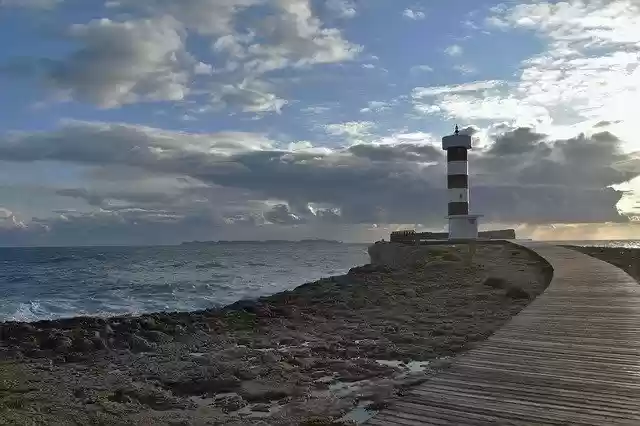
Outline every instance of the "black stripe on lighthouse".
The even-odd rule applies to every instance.
[[[467,149],[463,147],[452,147],[447,150],[447,183],[449,199],[448,206],[448,214],[452,216],[459,215],[469,215],[468,190],[468,176]]]

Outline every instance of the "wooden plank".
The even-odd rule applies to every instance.
[[[547,290],[496,333],[476,348],[458,357],[451,367],[397,400],[365,424],[412,425],[529,425],[640,425],[640,286],[627,273],[612,265],[570,249],[531,242],[523,245],[535,251],[553,266],[554,276]]]

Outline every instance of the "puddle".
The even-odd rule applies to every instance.
[[[370,419],[379,412],[376,410],[368,410],[364,407],[370,402],[366,402],[366,404],[363,402],[357,407],[349,412],[337,421],[342,422],[352,422],[358,425],[362,424]]]
[[[261,418],[268,417],[282,409],[282,406],[276,403],[272,403],[274,404],[269,404],[269,411],[252,411],[252,408],[260,404],[250,404],[237,411],[228,414],[233,414],[241,416],[247,418]]]
[[[398,368],[404,370],[409,373],[417,373],[421,372],[426,371],[429,366],[430,362],[428,361],[413,361],[407,362],[396,360],[376,360],[377,363],[381,365],[386,366]]]

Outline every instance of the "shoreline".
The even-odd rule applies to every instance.
[[[545,289],[549,281],[549,269],[531,253],[512,244],[479,244],[473,264],[465,265],[460,248],[439,246],[402,246],[386,243],[371,245],[370,256],[394,257],[392,267],[376,263],[353,268],[346,274],[303,284],[293,290],[253,300],[236,302],[221,309],[106,318],[84,317],[27,323],[0,323],[0,371],[11,372],[16,390],[0,396],[0,412],[10,415],[16,425],[35,416],[29,406],[46,407],[48,419],[65,425],[64,418],[81,418],[83,424],[207,424],[260,424],[295,425],[308,421],[355,420],[382,406],[406,388],[421,383],[448,364],[448,360],[482,342]],[[25,382],[37,389],[25,392]]]

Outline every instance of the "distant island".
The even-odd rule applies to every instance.
[[[182,242],[181,245],[210,245],[233,244],[273,244],[312,243],[335,244],[342,244],[342,241],[323,239],[304,239],[300,240],[228,240],[206,241],[194,241]]]

